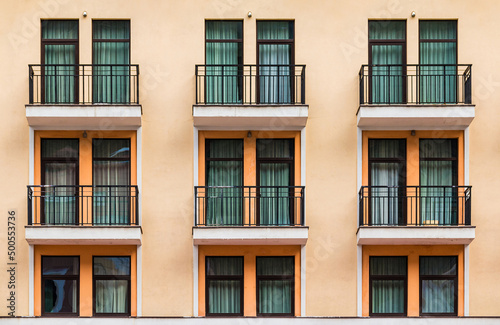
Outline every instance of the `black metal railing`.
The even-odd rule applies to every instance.
[[[256,104],[279,105],[294,105],[305,104],[305,65],[195,65],[196,83],[196,104],[201,105],[252,105]]]
[[[387,65],[362,65],[359,74],[359,97],[360,105],[369,104],[430,104],[472,104],[472,85],[471,72],[472,64],[409,64],[405,65],[397,64],[389,64]]]
[[[39,65],[29,65],[29,104],[119,104],[124,105],[139,104],[139,66],[127,64],[49,64]]]
[[[28,225],[55,225],[78,226],[92,225],[101,226],[124,225],[139,225],[138,187],[133,185],[88,186],[80,185],[71,186],[47,185],[28,185],[27,189],[28,201]]]
[[[471,186],[362,186],[359,195],[359,226],[466,226],[471,225]]]
[[[195,186],[195,226],[305,226],[304,211],[305,186],[300,186]]]

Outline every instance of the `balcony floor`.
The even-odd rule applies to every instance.
[[[234,227],[228,226],[220,227],[200,226],[198,227],[193,227],[193,241],[194,245],[305,245],[307,241],[309,227],[305,226],[275,226],[271,227],[265,226],[244,226]]]
[[[212,127],[250,129],[261,129],[264,127],[267,129],[299,129],[305,127],[308,116],[308,105],[263,105],[193,105],[193,112],[194,126],[199,127]]]
[[[25,238],[30,245],[138,245],[142,245],[142,230],[140,226],[25,226]]]
[[[358,127],[371,128],[413,129],[432,128],[447,128],[464,129],[470,125],[475,116],[475,105],[466,105],[462,104],[458,105],[451,104],[409,105],[394,104],[388,105],[381,104],[379,105],[361,105],[357,113],[357,123]]]
[[[118,104],[114,105],[103,104],[87,105],[71,105],[61,104],[57,105],[45,104],[41,105],[26,105],[26,117],[30,126],[41,127],[50,127],[57,126],[72,127],[87,128],[99,126],[116,127],[137,127],[141,126],[142,105],[122,105]]]
[[[360,245],[461,245],[469,244],[475,239],[475,226],[360,226],[357,232],[357,244]]]

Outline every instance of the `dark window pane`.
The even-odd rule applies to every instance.
[[[208,158],[232,158],[243,159],[243,140],[239,139],[211,139],[207,141]]]
[[[206,21],[206,40],[233,40],[242,38],[242,21],[212,21],[208,20],[210,21]]]
[[[130,158],[130,139],[93,139],[93,158]]]
[[[78,39],[78,20],[42,20],[42,39]]]
[[[293,159],[293,147],[294,139],[257,139],[257,158],[288,158]]]
[[[130,39],[130,21],[110,20],[93,20],[93,37],[95,40],[102,39],[100,40],[113,39]]]
[[[405,21],[369,21],[369,39],[372,40],[398,39],[405,39]]]
[[[61,279],[57,280],[53,279],[46,279],[43,281],[44,293],[44,313],[78,313],[78,280],[65,280]]]
[[[402,275],[406,276],[407,272],[407,257],[370,257],[370,275]]]
[[[130,257],[94,257],[94,275],[130,275]]]
[[[446,256],[442,257],[420,257],[420,275],[457,275],[457,270],[458,264],[457,257],[453,256]]]
[[[257,36],[259,40],[293,40],[294,36],[293,21],[257,21]]]
[[[261,276],[272,275],[294,275],[294,257],[261,257],[257,259],[257,275],[263,275]]]
[[[79,275],[79,257],[49,256],[43,256],[42,259],[42,275]]]
[[[41,144],[42,158],[78,158],[79,139],[42,139]]]
[[[243,275],[243,259],[239,257],[207,257],[207,275]]]

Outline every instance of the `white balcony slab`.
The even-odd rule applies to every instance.
[[[421,129],[426,127],[433,128],[449,128],[464,129],[470,125],[475,116],[475,105],[455,105],[442,104],[438,105],[361,105],[357,113],[357,125],[360,127],[371,127],[378,128],[383,127],[407,129]]]
[[[113,127],[141,127],[142,105],[118,105],[96,104],[94,105],[26,105],[26,117],[30,126],[35,127],[47,127],[64,125],[70,127],[94,128]]]
[[[461,245],[470,244],[475,238],[475,226],[393,226],[363,226],[358,228],[357,235],[357,241],[358,245]]]
[[[308,105],[193,105],[193,112],[194,126],[199,127],[229,127],[247,129],[255,129],[259,128],[274,129],[284,129],[301,128],[305,127],[308,116]]]
[[[32,245],[142,245],[142,230],[140,226],[25,226],[25,237],[28,243]]]
[[[194,245],[305,245],[307,241],[309,227],[303,226],[276,226],[272,227],[258,226],[224,227],[209,227],[201,226],[199,227],[193,227],[193,241]]]

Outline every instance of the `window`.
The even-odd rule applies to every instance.
[[[41,224],[59,225],[78,224],[78,205],[77,196],[78,192],[77,187],[79,180],[79,139],[41,139],[41,185],[56,185],[40,189],[43,199],[41,202]]]
[[[420,63],[421,65],[419,78],[420,82],[420,101],[423,103],[457,103],[457,22],[458,21],[420,21],[419,28],[420,52]]]
[[[206,52],[205,56],[206,68],[206,104],[234,104],[241,103],[242,99],[242,93],[243,55],[243,25],[242,21],[205,21]]]
[[[370,91],[369,97],[371,103],[377,104],[386,103],[402,103],[406,101],[406,81],[404,77],[406,70],[406,21],[369,21],[369,29],[368,33],[369,43],[369,61],[370,69],[369,73]]]
[[[46,316],[51,315],[78,316],[79,312],[79,275],[80,271],[79,264],[79,257],[71,256],[42,256],[42,277],[41,281],[42,285],[42,315]]]
[[[210,187],[207,190],[208,197],[213,199],[207,200],[206,225],[242,225],[243,221],[243,188],[243,139],[206,139],[206,185]]]
[[[370,316],[406,316],[407,310],[407,257],[378,257],[370,256],[370,270],[369,284],[370,300]]]
[[[42,20],[41,24],[42,34],[41,40],[42,84],[42,103],[78,103],[78,33],[78,20]]]
[[[286,139],[256,138],[252,136],[245,139],[204,139],[205,165],[205,187],[197,187],[197,211],[200,215],[196,224],[215,226],[248,225],[277,226],[301,224],[302,194],[303,189],[295,184],[295,138]],[[248,168],[246,175],[244,167]]]
[[[130,164],[130,139],[98,139],[94,138],[92,143],[93,145],[93,182],[94,188],[93,207],[94,211],[93,216],[93,224],[111,224],[115,225],[122,224],[130,224],[130,179],[131,175]]]
[[[420,149],[420,176],[421,194],[421,219],[424,224],[457,225],[458,220],[458,191],[457,187],[458,183],[458,144],[457,139],[420,139],[419,147]]]
[[[131,284],[131,266],[130,257],[103,257],[93,256],[93,263],[93,313],[97,316],[130,316]]]
[[[93,20],[93,103],[130,103],[130,21],[126,20]]]
[[[457,316],[458,287],[458,275],[457,277],[458,260],[458,256],[420,256],[420,315],[442,315],[447,316],[451,315]]]
[[[294,257],[256,257],[257,275],[257,316],[294,316]]]
[[[293,217],[293,192],[290,187],[294,184],[293,175],[294,177],[294,143],[293,139],[257,139],[257,183],[260,187],[259,194],[260,199],[258,203],[260,208],[258,218],[258,225],[290,225],[294,223]]]
[[[258,97],[261,104],[287,104],[294,103],[294,99],[293,86],[295,70],[294,65],[294,21],[257,21],[257,39],[258,55],[257,60],[259,65],[258,92]]]
[[[206,257],[206,312],[207,316],[243,316],[243,257]]]
[[[406,139],[369,139],[368,148],[369,181],[371,202],[370,203],[371,210],[369,224],[372,225],[402,225],[406,224],[405,202],[406,182]]]

